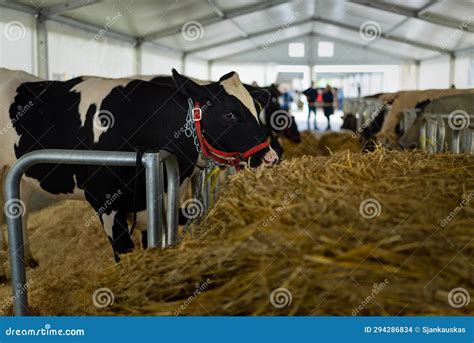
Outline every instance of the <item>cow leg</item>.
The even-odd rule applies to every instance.
[[[32,254],[30,248],[29,238],[27,229],[28,225],[27,225],[29,213],[30,201],[33,194],[34,190],[31,186],[24,181],[22,181],[20,185],[20,189],[21,199],[24,204],[25,204],[24,208],[24,212],[22,218],[22,228],[24,251],[24,260],[25,264],[29,267],[34,268],[38,266],[38,262],[34,259]]]
[[[122,210],[114,210],[107,214],[102,214],[101,218],[103,225],[104,230],[106,233],[112,245],[115,261],[118,262],[120,261],[120,255],[132,251],[134,248],[134,244],[131,238],[129,230],[126,216],[126,212]]]

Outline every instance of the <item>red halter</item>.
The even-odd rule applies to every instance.
[[[219,163],[227,164],[238,168],[242,161],[247,159],[254,154],[263,149],[269,147],[269,143],[266,141],[259,144],[249,149],[243,153],[237,152],[226,152],[215,148],[207,141],[202,132],[201,123],[202,115],[202,111],[199,102],[194,102],[193,115],[194,122],[197,136],[201,150],[204,156],[212,159]]]

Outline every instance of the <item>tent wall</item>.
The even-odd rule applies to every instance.
[[[182,63],[181,54],[159,50],[153,47],[144,46],[142,49],[142,61],[141,74],[148,75],[170,75],[172,68],[176,68],[180,73],[182,70]]]
[[[474,70],[472,70],[473,63],[474,59],[474,50],[470,50],[456,55],[454,71],[454,83],[457,88],[463,88],[474,87],[474,77],[469,78],[469,74],[473,74]]]
[[[209,79],[209,65],[207,61],[201,59],[188,57],[190,58],[185,58],[185,67],[186,75],[193,77],[198,79],[205,80]]]
[[[35,19],[33,16],[16,11],[2,8],[0,11],[0,67],[23,70],[32,73],[36,71],[35,55],[36,39]]]
[[[49,76],[52,79],[67,79],[82,75],[90,75],[108,77],[122,77],[134,74],[134,52],[131,44],[117,41],[104,37],[99,37],[95,34],[73,28],[55,22],[47,21],[47,28],[48,32]]]
[[[449,88],[450,84],[450,60],[448,55],[422,61],[420,62],[419,71],[419,89],[444,88]]]
[[[401,66],[400,67],[400,90],[414,90],[418,89],[418,80],[419,66],[416,64],[405,64]]]
[[[211,79],[216,80],[222,76],[230,71],[235,71],[239,74],[241,81],[247,83],[251,83],[255,81],[260,85],[267,85],[267,77],[266,79],[267,69],[265,64],[251,63],[245,64],[222,62],[214,62],[211,67]]]

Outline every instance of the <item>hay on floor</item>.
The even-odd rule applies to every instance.
[[[286,159],[305,156],[327,156],[335,152],[345,151],[356,152],[361,152],[363,147],[358,138],[351,132],[347,131],[318,133],[313,131],[302,131],[301,136],[302,142],[298,144],[292,142],[282,137],[282,144],[284,151],[284,156]]]
[[[114,265],[107,256],[110,248],[82,245],[79,249],[71,248],[69,254],[78,254],[73,258],[63,251],[50,267],[65,259],[61,267],[46,271],[42,265],[28,275],[32,278],[31,303],[42,314],[82,315],[87,314],[116,315],[429,315],[460,315],[473,314],[473,303],[457,308],[450,305],[448,294],[452,289],[462,288],[474,296],[473,254],[474,250],[473,229],[474,203],[468,202],[474,189],[474,156],[441,154],[430,156],[417,152],[388,152],[383,150],[368,154],[339,153],[328,157],[309,157],[288,160],[273,169],[246,170],[234,177],[216,205],[193,231],[194,237],[188,237],[177,247],[165,250],[138,250],[125,256],[119,265]],[[100,288],[110,289],[114,296],[114,303],[104,308],[92,305],[92,294]],[[58,216],[74,215],[56,212]],[[94,263],[96,253],[100,258]]]

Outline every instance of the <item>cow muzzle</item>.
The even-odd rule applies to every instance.
[[[270,167],[275,165],[279,162],[279,158],[276,152],[272,149],[270,149],[263,157],[262,164],[267,167]]]

